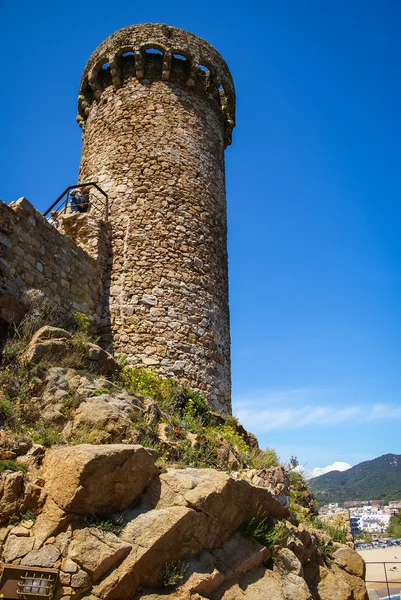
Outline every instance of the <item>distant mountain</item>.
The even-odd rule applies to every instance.
[[[345,471],[332,471],[309,480],[310,489],[315,493],[320,504],[326,504],[330,502],[343,502],[347,500],[366,500],[381,499],[385,501],[401,499],[401,455],[391,454],[386,454],[375,459],[360,463]]]
[[[351,464],[344,462],[334,461],[332,464],[325,467],[316,467],[310,470],[306,470],[304,473],[306,479],[309,480],[317,477],[321,475],[326,474],[332,471],[338,471],[342,472],[351,468]]]

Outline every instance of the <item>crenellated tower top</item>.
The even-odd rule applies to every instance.
[[[223,114],[225,145],[231,144],[232,129],[235,125],[235,91],[231,74],[222,56],[206,41],[184,30],[163,24],[146,23],[123,28],[110,35],[92,54],[86,66],[81,80],[78,101],[78,113],[77,120],[82,128],[85,123],[93,103],[101,101],[103,91],[111,85],[117,89],[130,77],[135,77],[139,80],[160,80],[168,82],[180,83],[207,97],[211,103],[216,103]]]

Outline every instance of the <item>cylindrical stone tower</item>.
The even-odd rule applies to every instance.
[[[93,53],[85,68],[80,87],[78,120],[83,129],[83,148],[79,178],[81,182],[96,180],[109,195],[112,245],[106,284],[101,332],[104,340],[117,352],[126,354],[131,366],[150,366],[159,374],[175,377],[203,394],[213,408],[226,413],[231,412],[230,389],[230,339],[229,328],[224,149],[231,141],[235,110],[235,93],[231,75],[225,62],[218,52],[205,41],[185,31],[165,25],[144,24],[126,27],[109,36]]]

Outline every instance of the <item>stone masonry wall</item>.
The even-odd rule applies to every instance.
[[[79,181],[95,180],[108,193],[111,204],[112,254],[109,288],[104,291],[110,297],[101,321],[101,330],[105,343],[113,344],[115,351],[127,354],[131,366],[150,366],[161,375],[173,375],[204,394],[214,408],[224,412],[231,412],[230,351],[228,292],[224,150],[231,139],[231,130],[234,124],[234,90],[230,73],[221,56],[205,42],[188,33],[171,27],[147,24],[125,28],[110,36],[92,55],[82,78],[79,100],[79,121],[83,129],[83,148]]]
[[[8,205],[0,201],[0,319],[7,323],[18,322],[24,313],[23,298],[27,290],[38,289],[55,305],[66,314],[77,311],[85,313],[96,323],[100,318],[104,268],[107,260],[107,228],[105,224],[89,215],[77,213],[70,214],[61,220],[61,231],[52,226],[25,198]],[[64,234],[64,223],[69,232],[80,231],[80,235],[76,235],[77,243]]]

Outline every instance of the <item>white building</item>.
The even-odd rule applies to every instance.
[[[358,531],[365,531],[371,533],[376,533],[385,532],[389,524],[391,517],[391,513],[388,511],[384,511],[375,507],[369,506],[363,506],[363,507],[351,510],[351,515],[350,515],[352,530],[355,534]]]

